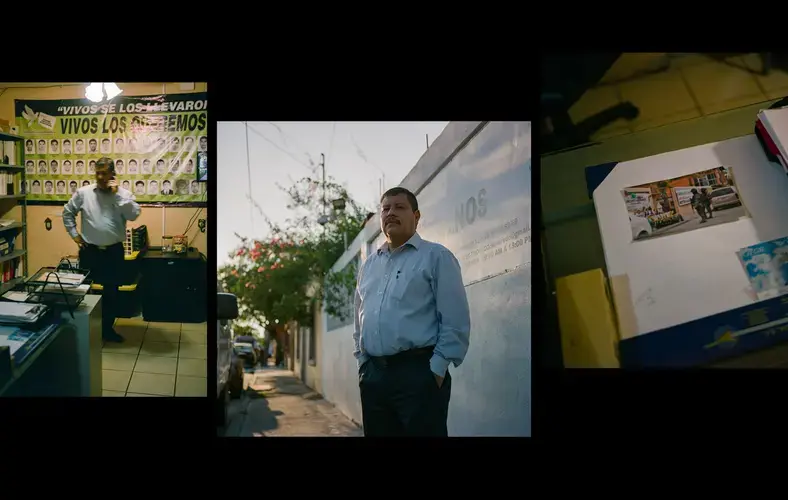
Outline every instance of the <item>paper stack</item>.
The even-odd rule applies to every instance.
[[[788,174],[788,151],[785,146],[788,146],[788,108],[780,108],[776,109],[769,109],[759,112],[756,122],[756,127],[764,141],[767,152],[776,157],[786,173]]]

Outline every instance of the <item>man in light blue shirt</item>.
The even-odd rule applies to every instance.
[[[95,173],[96,183],[85,186],[76,191],[63,209],[63,220],[66,230],[79,247],[79,268],[90,270],[90,278],[95,282],[103,285],[102,298],[102,330],[104,341],[121,342],[125,339],[114,330],[114,323],[116,316],[120,270],[124,263],[124,252],[123,243],[126,237],[126,222],[136,220],[142,211],[129,191],[120,187],[115,177],[115,166],[112,159],[104,157],[96,162]],[[77,231],[76,215],[82,213],[82,234]]]
[[[447,436],[447,420],[451,386],[450,365],[459,366],[467,353],[470,333],[469,309],[458,261],[451,252],[442,245],[421,239],[416,230],[420,216],[416,198],[409,190],[399,187],[388,190],[381,199],[380,225],[388,240],[366,259],[360,270],[355,296],[354,355],[358,361],[364,432],[366,436]]]

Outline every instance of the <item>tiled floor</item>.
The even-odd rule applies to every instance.
[[[207,332],[206,323],[197,324],[165,323],[148,323],[139,318],[127,319],[117,319],[115,330],[127,340],[122,343],[104,343],[102,354],[103,396],[130,397],[146,396],[153,397],[205,397],[207,393]]]
[[[704,54],[675,54],[627,53],[622,55],[610,69],[597,87],[588,90],[569,112],[572,119],[576,123],[618,103],[629,101],[639,108],[641,114],[633,121],[620,120],[608,125],[594,135],[593,141],[643,130],[788,96],[788,73],[781,69],[774,69],[766,76],[761,75],[761,57],[757,54],[736,55],[729,57],[714,57]]]

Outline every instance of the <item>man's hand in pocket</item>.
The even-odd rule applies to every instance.
[[[441,387],[444,380],[444,377],[438,376],[438,375],[433,373],[434,376],[437,384],[439,388]]]

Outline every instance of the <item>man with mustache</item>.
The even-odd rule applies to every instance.
[[[458,261],[450,251],[440,244],[421,239],[416,230],[420,216],[416,197],[406,189],[399,187],[386,191],[381,199],[380,226],[387,241],[366,259],[359,272],[354,302],[354,352],[359,368],[359,381],[365,436],[447,436],[447,418],[451,387],[450,364],[460,366],[468,350],[470,329],[469,309]]]

